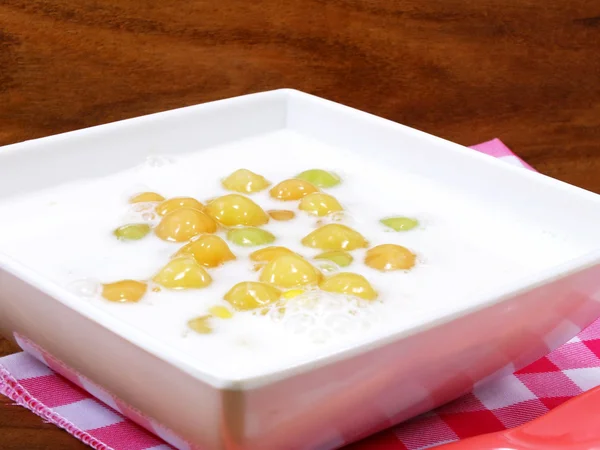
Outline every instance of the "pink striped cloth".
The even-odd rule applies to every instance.
[[[600,319],[568,343],[527,367],[494,382],[475,388],[473,392],[449,404],[359,442],[349,445],[345,450],[421,450],[476,435],[514,427],[543,414],[567,400],[600,384]],[[193,450],[197,448],[119,400],[103,389],[64,365],[33,343],[21,337],[15,336],[24,352],[0,358],[0,392],[18,404],[29,409],[44,419],[64,429],[94,449],[111,450]],[[534,170],[497,139],[471,147],[508,163]]]

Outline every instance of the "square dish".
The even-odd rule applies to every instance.
[[[302,155],[304,146],[313,159],[322,153],[351,173],[363,167],[369,177],[360,180],[394,186],[394,172],[400,178],[415,174],[431,180],[473,205],[470,216],[457,221],[484,223],[486,217],[505,226],[475,242],[498,240],[487,252],[507,247],[518,254],[514,261],[531,259],[531,266],[519,277],[496,276],[500,282],[474,292],[456,285],[449,305],[443,301],[406,321],[398,317],[398,329],[373,339],[297,363],[238,376],[210,370],[177,349],[76,297],[35,265],[34,259],[11,258],[10,238],[2,243],[0,261],[0,326],[4,335],[23,335],[119,398],[201,448],[334,448],[450,400],[486,377],[523,365],[567,340],[599,315],[599,253],[593,225],[600,216],[598,196],[540,175],[509,166],[446,141],[352,109],[294,91],[282,90],[190,107],[5,147],[0,153],[0,194],[4,199],[47,190],[59,184],[109,175],[133,167],[150,155],[180,158],[184,153],[222,151],[229,144],[256,149],[256,141],[274,155],[283,147],[289,156]],[[390,188],[385,200],[406,194]]]

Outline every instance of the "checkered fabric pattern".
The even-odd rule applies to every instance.
[[[74,371],[30,341],[15,334],[16,341],[25,352],[10,355],[0,359],[0,393],[10,398],[16,403],[29,409],[47,421],[56,424],[93,448],[100,450],[201,450],[181,439],[172,432],[118,399],[99,386]]]
[[[428,413],[349,446],[344,450],[420,450],[434,447],[476,435],[503,430],[520,425],[545,413],[573,397],[600,384],[600,319],[566,344],[534,363],[514,373],[508,367],[506,376],[496,381],[477,386],[470,394]],[[25,352],[0,358],[0,392],[48,421],[61,427],[94,449],[109,450],[196,450],[193,446],[179,438],[173,433],[112,396],[107,392],[62,364],[34,344],[23,339],[17,340]],[[532,170],[528,165],[515,155],[500,141],[496,139],[473,147],[477,150],[516,165]]]
[[[347,450],[420,450],[482,434],[509,429],[523,424],[542,415],[577,395],[600,385],[600,320],[597,320],[576,337],[553,352],[520,370],[493,382],[477,387],[470,393],[435,410],[350,446]]]

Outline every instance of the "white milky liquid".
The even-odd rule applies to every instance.
[[[176,158],[155,157],[136,168],[107,177],[72,183],[0,203],[3,219],[0,225],[0,250],[81,296],[81,302],[88,302],[190,356],[197,368],[220,378],[240,379],[285,368],[400,330],[450,310],[472,305],[477,291],[487,290],[578,255],[582,251],[565,237],[551,235],[518,218],[496,212],[493,205],[480,202],[427,179],[385,167],[289,131],[281,131]],[[366,250],[352,251],[355,261],[345,270],[363,274],[380,294],[376,302],[343,299],[334,295],[322,295],[316,302],[313,294],[292,299],[283,317],[275,312],[263,316],[244,311],[227,320],[215,320],[215,333],[202,336],[187,330],[186,322],[222,302],[223,296],[235,283],[259,279],[246,255],[257,249],[230,245],[238,260],[210,270],[214,283],[202,290],[149,292],[138,304],[114,304],[99,297],[99,283],[127,279],[149,280],[183,244],[163,242],[152,234],[139,241],[118,242],[111,233],[117,226],[150,218],[127,203],[128,196],[141,191],[155,191],[166,197],[190,196],[203,201],[225,193],[219,180],[239,168],[248,168],[276,183],[307,169],[321,168],[337,172],[344,183],[326,191],[337,198],[347,211],[343,223],[362,233],[372,246],[387,243],[404,245],[418,254],[418,264],[413,270],[381,273],[361,264]],[[276,235],[276,243],[310,258],[322,251],[301,246],[300,239],[316,228],[317,219],[297,210],[297,202],[282,202],[271,199],[266,191],[250,196],[265,209],[296,209],[297,218],[289,222],[270,221],[264,228]],[[386,230],[378,221],[387,216],[413,216],[422,223],[418,229],[400,233]]]

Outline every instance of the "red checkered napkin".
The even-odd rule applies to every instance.
[[[600,319],[565,345],[527,367],[500,380],[476,387],[472,393],[433,411],[347,447],[347,450],[420,450],[480,434],[502,430],[517,426],[545,413],[569,399],[600,384]],[[0,393],[67,431],[93,448],[105,450],[194,450],[193,446],[179,438],[171,432],[128,406],[50,356],[30,342],[20,339],[19,343],[25,352],[0,358]],[[472,147],[477,150],[522,167],[534,170],[515,155],[498,139]]]

